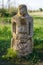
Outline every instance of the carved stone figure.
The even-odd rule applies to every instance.
[[[16,50],[17,51],[19,56],[25,56],[31,53],[32,53],[33,47],[33,18],[28,14],[26,5],[21,5],[18,7],[18,11],[17,15],[13,16],[12,19],[12,37],[13,35],[11,42],[11,48],[15,51]]]

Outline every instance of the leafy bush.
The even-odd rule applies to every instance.
[[[0,8],[0,16],[2,17],[6,16],[4,17],[8,17],[9,16],[10,17],[16,14],[17,12],[17,8],[10,8],[9,10],[7,9],[2,8],[1,10]]]
[[[0,9],[1,17],[5,16],[8,17],[9,15],[9,13],[7,9]]]
[[[38,9],[41,11],[43,11],[43,9],[41,8]]]
[[[12,51],[14,50],[10,48],[7,50],[7,54],[2,56],[3,59],[13,59],[17,58],[17,52],[16,51]]]

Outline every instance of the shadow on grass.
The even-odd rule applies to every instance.
[[[0,64],[3,60],[2,56],[6,54],[7,52],[7,50],[10,46],[10,40],[0,40]]]
[[[10,41],[12,40],[0,40],[0,55],[2,55],[6,53],[7,52],[7,48],[11,47],[10,46]]]
[[[43,61],[43,40],[37,39],[39,40],[35,39],[34,40],[34,46],[35,52],[36,50],[40,60]]]
[[[43,46],[43,40],[38,39],[34,39],[34,44],[35,46],[38,45],[42,44]],[[43,49],[43,48],[42,47],[42,49]]]

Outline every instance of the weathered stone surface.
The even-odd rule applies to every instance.
[[[12,17],[12,35],[13,37],[11,41],[11,49],[12,47],[14,51],[15,49],[18,53],[18,55],[23,56],[25,56],[31,53],[32,53],[33,43],[32,36],[33,38],[33,20],[31,16],[27,13],[27,9],[26,5],[20,5],[18,8],[18,14]]]

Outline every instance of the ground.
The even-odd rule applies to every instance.
[[[11,50],[8,48],[10,48],[12,35],[11,34],[11,23],[8,22],[8,23],[5,21],[2,22],[2,19],[5,19],[6,21],[6,17],[1,18],[0,16],[0,65],[43,65],[43,15],[42,17],[43,13],[43,12],[36,12],[34,13],[35,12],[29,14],[33,17],[34,25],[34,37],[33,35],[34,42],[34,46],[33,53],[25,58],[17,59],[16,60],[16,56],[14,60],[14,58],[11,57],[13,57],[12,54]],[[9,17],[8,18],[9,20]],[[6,22],[6,23],[5,24],[5,22]],[[14,55],[14,54],[13,53],[13,55]],[[10,56],[10,57],[9,58],[9,56]]]

